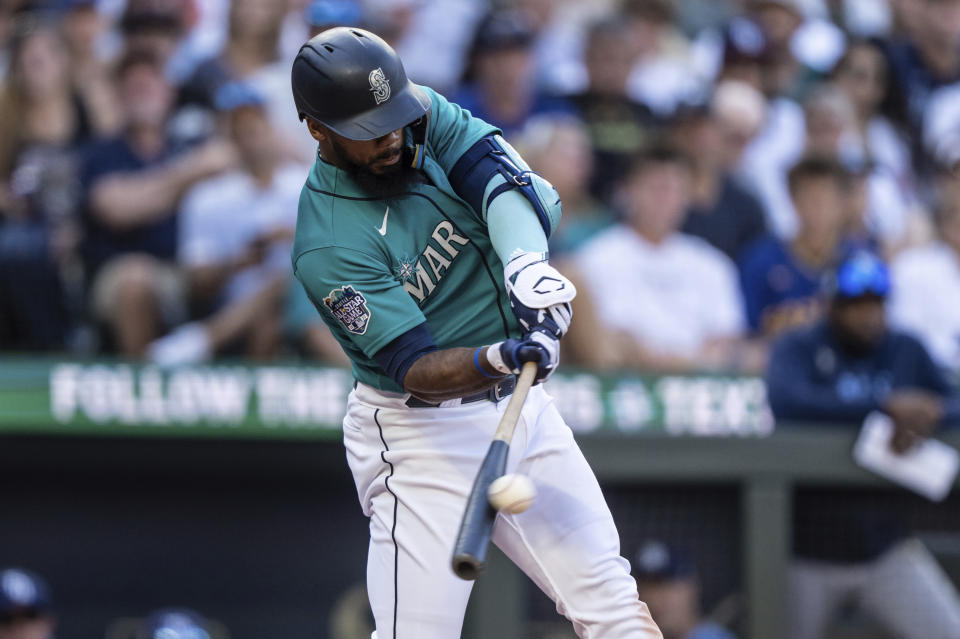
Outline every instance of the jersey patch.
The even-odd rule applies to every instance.
[[[358,335],[362,335],[366,332],[371,316],[365,297],[351,286],[347,285],[340,288],[333,289],[324,299],[324,303],[335,317],[345,328],[348,332]]]

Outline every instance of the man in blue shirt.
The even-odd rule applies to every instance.
[[[118,64],[117,82],[123,108],[124,126],[119,136],[92,143],[85,151],[79,169],[84,195],[82,251],[90,290],[92,312],[97,320],[111,329],[117,352],[125,357],[141,357],[152,339],[159,336],[162,327],[178,323],[186,313],[184,283],[174,262],[177,240],[177,206],[182,195],[196,182],[232,167],[237,159],[230,143],[214,139],[187,150],[185,144],[169,133],[175,91],[166,79],[160,59],[147,51],[133,50],[126,52]]]
[[[774,345],[766,378],[770,405],[777,420],[859,425],[870,412],[882,411],[893,420],[894,432],[890,445],[898,453],[904,453],[941,425],[960,420],[960,400],[918,339],[886,328],[884,303],[890,289],[889,273],[882,261],[871,253],[861,251],[844,260],[828,278],[825,298],[826,318],[815,325],[787,333]],[[789,573],[790,639],[819,639],[842,604],[850,600],[896,636],[908,638],[955,637],[960,624],[960,598],[929,551],[916,540],[909,538],[904,524],[881,503],[860,500],[845,503],[842,510],[832,511],[828,505],[799,491],[794,505],[794,556]]]
[[[797,214],[799,226],[794,237],[784,240],[771,235],[761,238],[746,248],[740,258],[739,266],[746,313],[751,330],[759,335],[772,337],[792,328],[812,323],[822,312],[819,296],[820,279],[837,254],[841,243],[846,217],[846,190],[848,176],[842,166],[830,159],[812,157],[801,160],[790,171],[788,177],[790,195]]]

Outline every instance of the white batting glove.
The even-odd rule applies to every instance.
[[[510,260],[504,270],[505,284],[510,300],[511,308],[525,332],[529,333],[538,327],[553,334],[559,339],[568,331],[572,318],[572,309],[569,303],[576,297],[576,290],[573,283],[548,264],[545,253],[524,253]]]

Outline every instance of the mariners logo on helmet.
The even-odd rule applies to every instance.
[[[391,93],[390,84],[382,69],[378,67],[370,72],[368,77],[372,92],[374,96],[375,100],[378,105],[389,100]]]

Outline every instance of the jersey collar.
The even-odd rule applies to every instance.
[[[370,198],[370,194],[362,190],[347,172],[324,160],[318,154],[310,175],[309,180],[314,188],[339,195],[366,199]]]

